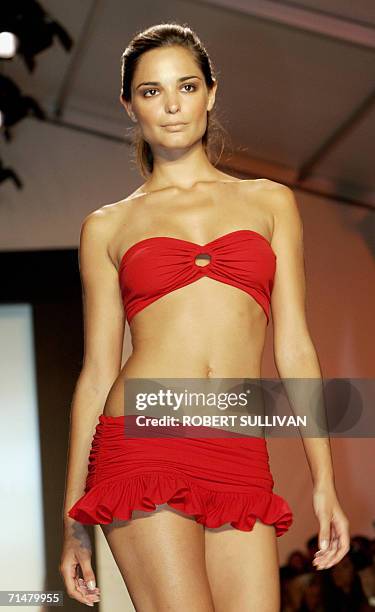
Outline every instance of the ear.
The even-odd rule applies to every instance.
[[[218,84],[216,79],[214,79],[214,84],[210,90],[209,89],[208,97],[208,101],[207,110],[210,111],[211,111],[214,105],[215,101],[216,93]]]
[[[136,122],[137,120],[133,111],[131,103],[127,101],[123,98],[121,94],[120,93],[119,99],[121,104],[125,109],[128,115],[133,122]]]

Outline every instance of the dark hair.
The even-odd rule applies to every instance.
[[[315,534],[308,539],[306,543],[306,547],[309,549],[312,549],[319,548],[319,543],[318,534]]]
[[[189,26],[171,22],[152,26],[136,34],[126,48],[122,55],[121,74],[121,97],[126,101],[131,101],[131,84],[139,58],[145,53],[152,49],[164,47],[181,46],[191,51],[196,62],[204,76],[206,85],[208,89],[212,88],[216,80],[212,63],[205,48],[196,33]],[[224,149],[224,130],[213,111],[207,113],[207,127],[202,139],[202,143],[210,160],[212,162],[214,147],[221,140],[221,151],[214,163],[216,166]],[[150,146],[140,135],[137,129],[129,128],[134,131],[133,140],[136,157],[136,162],[142,175],[146,178],[153,171],[153,154]]]

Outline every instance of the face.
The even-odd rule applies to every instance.
[[[145,53],[141,56],[134,74],[132,85],[132,99],[130,103],[120,100],[130,116],[135,115],[143,137],[150,145],[154,153],[164,154],[189,147],[202,138],[206,129],[207,121],[207,111],[211,110],[215,102],[216,84],[211,91],[207,89],[203,74],[197,65],[190,51],[178,46],[154,49]]]
[[[331,568],[331,574],[335,585],[341,588],[349,588],[353,582],[354,576],[354,568],[349,556],[347,554],[341,561]]]
[[[305,559],[303,555],[301,554],[296,552],[291,555],[289,561],[288,565],[294,569],[299,570],[303,570],[305,565]]]

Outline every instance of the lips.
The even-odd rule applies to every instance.
[[[168,124],[164,126],[161,126],[165,129],[170,132],[180,131],[186,124],[184,123],[179,123],[177,124]]]

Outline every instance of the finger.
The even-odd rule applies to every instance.
[[[90,601],[99,602],[100,600],[100,591],[97,587],[93,590],[89,590],[86,585],[83,579],[79,578],[77,582],[77,587],[80,591],[85,597],[90,599]]]
[[[76,577],[74,580],[76,590],[80,592],[84,595],[84,588],[79,583],[78,579]]]
[[[337,538],[336,540],[337,544],[336,549],[333,555],[328,559],[326,567],[329,568],[336,564],[340,559],[341,561],[342,556],[339,549],[339,539]]]
[[[345,518],[340,517],[333,520],[333,524],[336,535],[338,539],[338,549],[336,557],[334,562],[337,563],[349,552],[350,548],[350,535],[349,524]]]
[[[319,551],[322,551],[321,554],[325,553],[329,548],[331,541],[332,534],[331,531],[331,517],[326,513],[320,520],[319,539],[318,537],[319,547]]]
[[[89,591],[95,591],[96,585],[96,580],[95,575],[92,568],[91,561],[88,557],[87,559],[83,559],[80,563],[82,574],[85,584]]]
[[[319,536],[320,549],[315,553],[314,558],[313,565],[321,565],[325,563],[330,556],[333,550],[336,550],[336,544],[334,540],[335,535],[333,531],[331,522],[329,522],[329,530],[327,530],[327,519],[325,518],[321,520],[321,526]]]
[[[318,562],[318,569],[326,569],[334,564],[337,553],[338,547],[338,540],[335,536],[332,540],[329,551],[325,556],[324,559]]]
[[[88,601],[95,603],[100,601],[100,591],[97,587],[93,588],[88,588],[87,580],[86,580],[80,576],[78,579],[78,584],[81,592]],[[85,560],[80,562],[80,570],[83,575],[86,573],[86,575],[90,576],[90,569],[91,571],[91,576],[94,576],[95,581],[95,577],[92,571],[90,560]],[[93,586],[91,582],[89,587]]]
[[[93,602],[88,599],[77,590],[76,589],[75,579],[76,575],[77,564],[73,564],[68,567],[61,567],[61,573],[65,583],[66,591],[69,597],[87,605],[93,605]]]
[[[100,601],[99,597],[99,593],[97,589],[89,591],[85,582],[81,577],[82,569],[82,564],[81,561],[78,565],[77,563],[75,579],[76,587],[77,591],[84,597],[85,603],[89,602],[90,604],[96,602]]]
[[[77,589],[78,588],[81,594],[85,597],[87,601],[93,602],[95,603],[100,601],[100,593],[99,589],[95,588],[94,590],[89,590],[86,585],[78,585]]]
[[[99,596],[97,593],[93,594],[89,594],[85,588],[86,587],[82,587],[77,583],[75,588],[76,588],[77,593],[78,593],[82,596],[84,604],[85,603],[93,603],[99,601],[100,601]]]
[[[338,519],[337,517],[332,520],[332,534],[334,539],[336,543],[334,552],[328,556],[324,561],[324,568],[328,568],[331,567],[340,561],[347,553],[350,547],[350,536],[349,531],[348,524],[345,519],[340,516]]]
[[[339,561],[341,557],[340,556],[340,540],[337,528],[336,527],[335,521],[333,519],[332,524],[332,531],[336,544],[336,548],[334,554],[330,556],[330,557],[327,562],[327,567],[331,567]]]
[[[84,590],[89,591],[89,590],[85,582],[82,578],[79,578],[78,581],[79,586],[84,589]],[[96,592],[100,592],[100,591],[99,587],[95,587],[94,591]],[[92,588],[91,591],[93,591]]]

